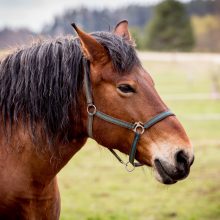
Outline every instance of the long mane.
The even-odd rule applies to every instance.
[[[30,47],[18,50],[14,53],[7,56],[0,62],[0,116],[5,126],[9,123],[12,125],[22,119],[24,124],[29,124],[33,133],[37,124],[41,123],[43,130],[50,141],[59,136],[68,141],[69,131],[73,131],[80,119],[80,110],[78,106],[79,102],[79,95],[82,91],[83,78],[82,61],[83,56],[80,47],[79,39],[75,38],[66,37],[35,44]],[[96,32],[92,34],[107,50],[112,60],[113,66],[118,73],[126,73],[130,71],[133,66],[139,62],[133,47],[122,38],[107,32]],[[74,121],[70,121],[70,109],[74,117]]]

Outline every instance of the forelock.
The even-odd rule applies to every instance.
[[[113,64],[114,69],[119,73],[126,73],[130,72],[132,68],[136,65],[140,65],[140,61],[137,56],[135,49],[132,43],[126,40],[122,37],[116,35],[112,33],[106,32],[95,32],[91,35],[99,42],[105,47],[108,52]]]

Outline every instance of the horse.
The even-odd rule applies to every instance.
[[[135,49],[135,44],[129,31],[127,21],[123,20],[117,24],[112,32],[98,31],[100,32],[87,33],[73,23],[72,25],[78,36],[74,37],[66,37],[40,42],[21,48],[2,59],[0,65],[0,197],[0,219],[59,219],[60,211],[60,197],[56,175],[83,146],[89,137],[111,151],[129,172],[136,167],[147,165],[153,169],[157,180],[164,184],[173,184],[187,177],[194,159],[193,147],[184,129],[176,117],[161,99],[155,88],[154,82],[150,75],[142,66]],[[115,151],[115,149],[130,156],[128,162],[123,162]]]

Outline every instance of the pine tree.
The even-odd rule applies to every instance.
[[[193,32],[189,17],[188,16],[184,4],[181,3],[175,0],[165,0],[156,6],[154,15],[147,29],[147,48],[154,50],[171,51],[187,51],[192,49],[194,44],[194,39]]]

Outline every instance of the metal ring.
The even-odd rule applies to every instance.
[[[129,172],[132,172],[135,168],[135,166],[128,161],[125,165],[125,169]],[[130,165],[132,166],[129,166]]]
[[[145,129],[142,123],[141,122],[137,122],[136,121],[135,126],[133,130],[135,133],[142,134],[144,133]]]
[[[87,107],[87,113],[92,116],[93,115],[95,115],[97,111],[96,106],[93,104],[88,104]]]

